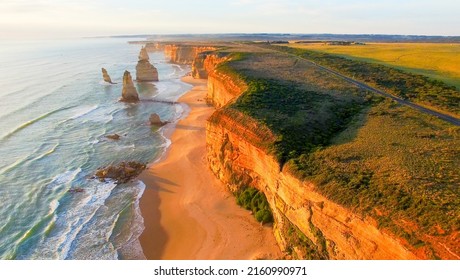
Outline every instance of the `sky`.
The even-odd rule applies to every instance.
[[[93,36],[148,34],[178,34],[191,33],[195,34],[216,33],[298,33],[373,34],[431,35],[443,35],[460,36],[460,1],[456,0],[295,0],[288,1],[274,0],[230,0],[226,1],[214,0],[111,0],[0,0],[0,39],[19,38],[69,38]]]

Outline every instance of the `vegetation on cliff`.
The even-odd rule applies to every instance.
[[[236,100],[218,112],[210,121],[219,122],[227,117],[237,116],[242,127],[234,128],[229,121],[227,126],[256,146],[263,148],[277,158],[281,167],[307,181],[314,182],[319,193],[365,217],[370,215],[378,222],[378,226],[402,238],[429,258],[438,258],[435,247],[442,243],[457,251],[456,236],[460,229],[460,194],[458,188],[460,181],[457,168],[460,164],[460,132],[458,128],[435,118],[369,93],[319,71],[315,66],[305,63],[291,55],[274,52],[243,54],[217,68],[220,72],[245,82],[247,90]],[[417,101],[423,101],[454,112],[458,110],[457,91],[453,88],[421,76],[406,73],[383,66],[362,65],[329,55],[302,50],[289,50],[289,52],[323,61],[329,67],[359,72],[364,78],[367,70],[374,82],[396,94]],[[292,228],[292,238],[308,252],[313,246]],[[428,88],[436,92],[446,90],[441,99],[433,100],[425,93]],[[327,258],[318,246],[315,254],[308,253],[315,258]],[[395,80],[404,78],[409,81],[399,88]],[[416,94],[410,92],[412,86]]]
[[[442,81],[431,79],[425,76],[411,73],[379,64],[345,58],[340,56],[326,53],[302,49],[297,49],[280,46],[271,46],[271,48],[296,55],[309,60],[338,71],[353,78],[382,89],[402,98],[410,100],[414,102],[428,105],[438,109],[460,115],[460,91],[454,86],[448,85]]]
[[[257,190],[257,189],[249,187],[244,187],[235,193],[237,204],[248,210],[252,211],[252,212],[258,222],[267,223],[273,222],[273,217],[269,205],[265,196],[263,192]]]
[[[442,81],[450,85],[453,85],[460,89],[460,44],[419,43],[370,43],[363,45],[337,46],[320,43],[290,44],[291,47],[314,50],[334,54],[348,58],[361,61],[380,64],[416,74],[424,75],[428,77]]]
[[[412,245],[418,248],[426,243],[425,234],[446,238],[446,242],[451,242],[449,236],[460,230],[460,189],[460,177],[456,168],[460,165],[460,129],[436,119],[386,100],[355,117],[353,124],[334,138],[331,145],[308,154],[304,154],[288,163],[290,170],[306,180],[313,181],[320,192],[333,200],[366,216],[370,215],[376,219],[379,227],[386,228],[407,240]],[[426,252],[429,257],[437,257],[433,252]]]
[[[230,62],[222,64],[217,70],[226,75],[242,81],[247,85],[247,90],[233,103],[226,108],[226,113],[234,110],[241,112],[259,123],[257,130],[269,130],[275,135],[276,140],[270,144],[269,150],[275,155],[282,166],[287,161],[300,155],[329,144],[330,139],[338,132],[344,129],[351,118],[371,102],[373,97],[362,90],[345,85],[339,81],[331,81],[329,85],[334,87],[334,91],[319,91],[313,88],[306,87],[305,82],[300,79],[294,80],[288,80],[282,75],[287,73],[278,72],[276,76],[259,69],[246,68],[244,62],[258,60],[267,54],[236,54]],[[253,143],[260,147],[267,147],[266,143],[257,142]],[[267,57],[275,63],[276,58]],[[341,94],[337,94],[336,90],[342,90]]]

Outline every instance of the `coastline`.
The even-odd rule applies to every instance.
[[[275,259],[283,256],[274,238],[271,227],[263,226],[257,222],[251,214],[237,205],[233,196],[225,187],[211,172],[207,166],[205,129],[206,121],[215,109],[204,102],[207,90],[206,80],[197,80],[187,75],[182,81],[190,84],[194,87],[178,100],[191,108],[189,114],[176,125],[170,139],[172,143],[168,150],[161,160],[152,165],[138,177],[146,186],[144,193],[140,200],[140,207],[144,222],[145,229],[139,238],[146,259]]]

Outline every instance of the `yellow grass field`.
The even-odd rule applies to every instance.
[[[426,76],[443,81],[460,89],[460,44],[436,43],[369,43],[365,45],[335,46],[318,43],[313,44],[290,44],[291,47],[315,50],[340,55],[346,57],[358,59],[365,61],[379,63]]]

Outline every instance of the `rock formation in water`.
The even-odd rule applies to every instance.
[[[167,124],[167,122],[163,122],[159,116],[158,114],[154,113],[152,114],[151,115],[149,119],[151,125],[162,126],[166,124]]]
[[[118,140],[122,137],[121,136],[115,133],[116,134],[106,135],[105,137],[112,140]]]
[[[108,73],[107,74],[107,70],[104,68],[102,68],[102,70],[103,80],[108,83],[112,84],[116,84],[117,83],[113,83]]]
[[[146,165],[138,162],[131,161],[129,162],[122,162],[117,165],[112,165],[102,168],[98,169],[95,175],[99,180],[104,181],[107,179],[111,179],[115,180],[119,183],[125,183],[138,176],[146,167]]]
[[[136,67],[136,80],[140,82],[145,82],[158,81],[158,72],[156,68],[149,62],[149,57],[147,51],[145,47],[142,47],[142,48],[139,55],[139,59],[138,63]]]
[[[125,71],[123,77],[123,83],[122,96],[120,100],[120,101],[125,102],[137,102],[139,101],[139,97],[136,89],[133,83],[131,75],[129,71]]]

